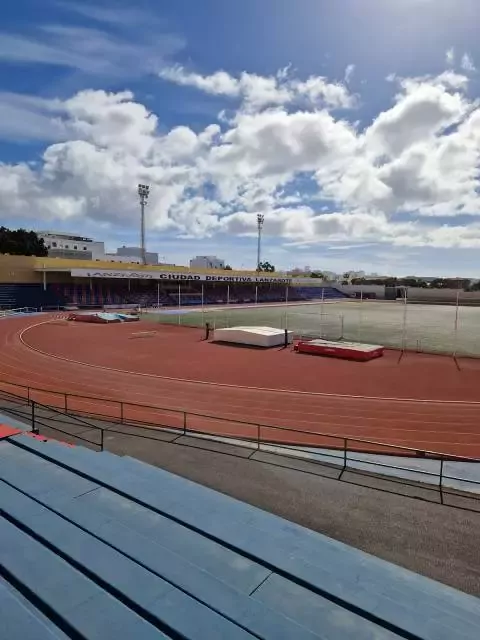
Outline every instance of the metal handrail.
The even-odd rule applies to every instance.
[[[125,435],[125,431],[116,429],[111,426],[103,427],[87,422],[75,415],[67,414],[58,409],[31,401],[32,410],[31,415],[31,428],[33,433],[39,433],[38,424],[73,438],[93,445],[104,452],[105,446],[105,432]],[[342,438],[338,436],[343,442],[343,447],[337,450],[343,455],[339,456],[323,452],[321,456],[333,458],[337,461],[329,463],[338,467],[340,471],[338,478],[340,480],[345,472],[350,469],[359,472],[359,470],[349,464],[354,462],[396,470],[412,472],[416,474],[438,478],[438,484],[427,485],[423,488],[433,491],[439,490],[440,503],[444,504],[444,494],[455,493],[454,488],[443,485],[445,480],[453,480],[480,486],[480,481],[476,480],[446,475],[444,469],[445,458],[440,458],[439,472],[411,468],[354,457],[348,454],[352,451],[348,447],[349,438]],[[66,415],[80,422],[96,433],[100,432],[99,442],[78,434],[73,434],[68,431],[44,422],[39,418],[35,411],[36,407],[62,415]],[[186,412],[183,427],[163,427],[178,434],[172,442],[177,442],[178,437],[185,436],[197,437],[201,436],[220,437],[227,440],[232,439],[238,442],[238,437],[229,435],[218,436],[218,434],[187,428]],[[283,451],[274,453],[281,456],[298,459],[299,452],[305,450],[281,444],[276,446]],[[262,450],[262,446],[267,446],[271,444],[260,439],[260,424],[258,428],[257,437],[248,439],[250,443],[255,444],[254,453]],[[393,476],[388,480],[408,486],[418,486],[413,482],[409,482],[408,479]],[[132,425],[128,423],[124,426],[140,427],[141,431],[158,432],[162,427]],[[155,439],[151,437],[135,433],[129,435],[136,437]],[[295,451],[297,455],[293,456],[284,453],[283,450]],[[325,462],[313,459],[308,461],[320,465]],[[476,499],[480,499],[475,493],[470,496]],[[338,464],[341,460],[344,464]]]
[[[1,317],[5,317],[11,315],[17,315],[23,313],[35,313],[39,310],[35,307],[31,307],[25,306],[25,307],[9,309],[5,309],[0,311],[0,315]]]
[[[36,392],[50,394],[64,399],[64,412],[69,411],[68,398],[77,398],[81,400],[91,400],[119,407],[119,416],[112,416],[105,413],[69,409],[73,414],[86,415],[106,419],[113,421],[118,420],[123,423],[125,419],[125,408],[145,409],[159,412],[163,411],[181,416],[183,416],[183,423],[186,427],[188,416],[209,419],[227,423],[253,427],[258,432],[256,438],[250,438],[272,444],[308,446],[312,448],[322,448],[343,450],[343,446],[329,446],[321,443],[305,445],[293,442],[285,442],[261,438],[261,429],[268,429],[277,431],[331,439],[342,443],[346,439],[352,444],[368,445],[376,449],[371,451],[360,448],[361,453],[373,453],[383,455],[389,455],[406,456],[414,454],[415,458],[419,457],[432,459],[465,462],[480,462],[480,459],[424,449],[347,436],[282,426],[255,421],[254,422],[238,419],[227,418],[217,415],[145,404],[115,400],[93,395],[69,393],[14,383],[0,381],[0,392],[3,385],[26,390],[26,397],[20,396],[8,390],[3,390],[3,392],[42,406],[54,407],[40,403],[32,398],[32,393]],[[229,437],[210,430],[206,435]],[[231,437],[248,440],[249,438],[239,435]],[[142,424],[142,421],[132,419],[132,423]],[[178,428],[170,425],[160,425],[174,429]],[[194,429],[188,429],[192,433],[201,431]],[[143,424],[152,425],[151,421]]]
[[[455,488],[444,484],[445,479],[480,486],[480,481],[445,474],[444,462],[454,460],[479,462],[475,459],[443,454],[438,454],[436,459],[439,463],[439,471],[413,468],[357,457],[351,454],[359,451],[349,447],[349,441],[372,443],[369,441],[326,434],[326,436],[342,442],[337,446],[324,450],[320,454],[321,460],[309,458],[308,461],[315,465],[330,464],[339,468],[340,473],[337,479],[341,479],[346,470],[363,472],[350,463],[359,463],[376,467],[409,472],[417,475],[438,478],[438,483],[423,487],[433,492],[438,489],[441,504],[444,504],[444,494],[455,492]],[[112,426],[104,427],[91,423],[75,414],[69,414],[65,408],[61,409],[37,402],[31,399],[27,401],[31,407],[30,423],[32,432],[39,433],[38,425],[45,427],[104,450],[105,432],[125,435],[125,431],[116,429]],[[274,447],[282,451],[263,450],[280,456],[302,460],[301,453],[310,453],[308,445],[293,446],[286,443],[262,440],[261,435],[262,425],[242,422],[256,428],[256,435],[250,438],[202,430],[188,427],[188,412],[175,411],[183,414],[183,424],[179,428],[168,425],[157,425],[145,423],[119,421],[119,424],[136,428],[143,432],[157,433],[163,429],[177,434],[172,442],[176,442],[180,436],[200,437],[205,436],[215,439],[242,441],[253,447],[253,453],[261,451],[263,447]],[[68,417],[81,423],[90,430],[99,433],[99,442],[63,429],[58,426],[47,423],[38,415],[37,408]],[[394,475],[388,480],[409,486],[417,486],[411,478],[402,478]],[[269,429],[277,428],[282,431],[290,431],[320,435],[313,432],[306,432],[288,428],[268,426]],[[133,437],[156,439],[152,436],[139,433],[127,433]],[[6,392],[2,393],[21,400],[27,399]],[[112,421],[111,417],[96,415],[98,417]],[[332,462],[325,462],[322,458],[333,458]],[[10,408],[9,412],[16,415],[16,411]],[[470,497],[480,498],[474,492]],[[339,452],[336,456],[333,451]]]

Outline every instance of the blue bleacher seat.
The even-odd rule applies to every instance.
[[[91,640],[116,640],[120,637],[131,637],[156,640],[162,637],[155,627],[133,612],[41,543],[2,517],[0,521],[0,565],[4,574],[21,585],[51,616],[54,622],[58,622],[68,634],[72,632]]]
[[[291,300],[329,300],[350,298],[350,297],[335,287],[325,286],[326,287],[312,286],[294,286],[289,289],[289,296]]]
[[[102,585],[128,605],[138,607],[146,617],[156,618],[159,625],[168,627],[185,638],[209,637],[213,640],[227,638],[242,640],[253,637],[251,635],[178,589],[170,583],[160,578],[92,535],[59,516],[13,488],[0,482],[0,500],[1,510],[18,525],[27,530],[32,537],[48,545],[63,557],[67,557],[82,571],[86,571]]]
[[[21,639],[22,640],[68,640],[68,636],[64,633],[36,608],[11,585],[4,580],[0,578],[0,638],[7,640]]]
[[[213,607],[228,618],[242,624],[247,617],[253,626],[264,632],[276,628],[275,638],[294,638],[312,640],[316,636],[280,615],[270,612],[247,597],[250,592],[259,586],[270,573],[262,567],[208,540],[195,535],[187,529],[182,534],[181,527],[132,503],[120,505],[121,515],[112,521],[120,497],[112,493],[110,502],[101,496],[98,504],[110,505],[110,510],[102,510],[80,499],[66,504],[62,494],[61,508],[52,493],[42,489],[51,485],[48,469],[34,466],[37,487],[36,493],[42,503],[52,505],[55,510],[128,555],[133,556],[145,566],[157,568],[156,575],[163,575],[168,580],[180,583],[181,588]],[[23,489],[27,484],[23,479],[28,456],[22,455],[16,461],[13,446],[8,461],[1,456],[4,477],[10,482],[15,482],[15,476]],[[21,500],[12,500],[12,510],[23,515],[24,506]],[[0,507],[5,509],[5,499],[0,489]],[[33,515],[37,517],[38,511],[31,506]],[[90,491],[82,497],[93,496],[94,491]],[[72,537],[63,531],[59,537]],[[126,521],[136,529],[126,528]],[[140,531],[151,537],[140,535]],[[76,476],[72,474],[71,484]]]
[[[55,285],[48,285],[45,291],[42,284],[14,283],[16,284],[6,283],[0,283],[0,308],[13,308],[32,307],[36,308],[45,307],[62,307],[65,303],[65,299],[60,293]]]
[[[23,534],[15,539],[8,527],[0,530],[0,539],[6,540],[6,550],[0,547],[0,569],[24,585],[25,590],[41,593],[23,562],[15,558],[25,549],[31,558],[38,556],[41,567],[52,560],[39,549],[57,551],[57,558],[107,596],[136,616],[130,624],[143,620],[147,634],[151,626],[189,638],[252,637],[276,640],[327,638],[331,640],[393,640],[400,637],[424,640],[474,640],[480,625],[480,602],[476,599],[180,477],[129,458],[36,441],[20,434],[0,443],[0,508],[11,527]],[[100,624],[107,624],[108,613],[99,613],[97,596],[83,610],[74,602],[74,612],[91,615]],[[61,593],[58,613],[64,625],[79,625],[79,616],[66,616],[65,603],[68,594]],[[51,611],[55,580],[48,579],[41,612]],[[91,626],[81,627],[86,637],[96,637]],[[87,589],[82,582],[78,590]]]

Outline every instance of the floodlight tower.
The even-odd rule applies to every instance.
[[[138,187],[138,193],[140,201],[141,213],[141,256],[142,264],[146,266],[146,259],[145,236],[145,207],[147,203],[149,195],[149,185],[139,184]]]
[[[257,272],[261,271],[260,263],[261,265],[261,238],[262,230],[264,222],[264,214],[257,214],[257,227],[258,231],[257,246]]]

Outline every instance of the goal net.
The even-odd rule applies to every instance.
[[[296,316],[289,314],[289,328],[293,333],[293,341],[321,339],[339,341],[344,338],[344,323],[342,315],[328,314],[320,314],[313,316],[306,317],[303,315]]]

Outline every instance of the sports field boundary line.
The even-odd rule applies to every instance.
[[[27,349],[49,358],[54,359],[95,369],[114,372],[135,376],[165,380],[216,387],[236,389],[244,389],[259,392],[284,393],[299,395],[345,399],[379,401],[399,402],[417,404],[434,404],[460,406],[472,406],[476,407],[480,406],[480,401],[445,400],[385,397],[356,395],[338,394],[319,392],[297,391],[290,389],[278,389],[221,383],[198,380],[194,380],[125,370],[101,365],[96,365],[45,352],[38,348],[31,345],[24,339],[24,335],[36,327],[48,324],[52,324],[52,319],[47,321],[39,322],[24,328],[17,334],[22,345]]]

